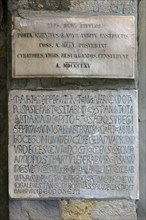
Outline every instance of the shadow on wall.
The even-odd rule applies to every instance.
[[[6,27],[7,21],[7,1],[3,0],[1,1],[0,2],[0,219],[4,220],[8,220],[8,174],[7,147],[7,141],[8,137],[7,130],[8,130],[7,123],[7,60],[6,49],[6,45],[7,25]]]

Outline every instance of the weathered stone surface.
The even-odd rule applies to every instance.
[[[62,216],[62,220],[71,220],[75,219],[80,220],[86,219],[87,220],[135,220],[137,219],[136,214],[136,209],[135,202],[126,200],[103,201],[97,202],[99,201],[89,201],[71,200],[67,201],[63,200],[61,203]]]
[[[56,201],[32,201],[22,200],[20,201],[10,200],[9,205],[9,220],[48,220],[60,220],[59,205],[60,204]]]
[[[11,198],[47,198],[51,197],[100,198],[114,198],[121,197],[138,199],[138,133],[137,90],[101,90],[97,91],[83,90],[37,91],[19,91],[15,90],[10,92],[9,101],[9,190]]]
[[[136,208],[135,203],[134,201],[122,200],[116,200],[114,201],[105,201],[99,202],[94,210],[92,210],[91,217],[91,219],[96,220],[135,220],[137,219],[136,212]]]
[[[98,13],[107,14],[111,13],[116,14],[132,14],[136,13],[137,5],[137,0],[117,0],[96,0],[98,1],[91,0],[93,1],[87,0],[80,0],[82,1],[75,0],[71,0],[71,10],[76,11],[92,11]]]
[[[57,10],[66,11],[85,12],[89,12],[93,13],[93,12],[97,13],[106,14],[123,14],[127,15],[132,14],[136,14],[137,12],[137,0],[87,0],[40,0],[9,0],[9,9],[12,10],[24,9],[39,10],[52,10],[56,11]]]
[[[83,77],[114,78],[134,78],[135,68],[135,23],[134,16],[107,16],[109,17],[101,16],[62,16],[58,15],[46,16],[41,17],[41,13],[37,18],[36,14],[30,15],[25,18],[17,17],[14,18],[14,27],[12,31],[12,63],[13,77],[23,77],[21,78],[30,77],[49,77],[53,76],[60,77]]]
[[[146,94],[146,66],[146,21],[146,2],[145,0],[141,0],[140,2],[139,0],[139,29],[138,27],[139,35],[139,57],[138,61],[139,65],[139,112],[139,136],[140,156],[140,165],[139,163],[140,169],[140,185],[139,200],[137,204],[138,206],[138,212],[137,210],[138,215],[138,219],[146,219]]]
[[[80,220],[86,219],[87,220],[92,220],[91,218],[91,214],[94,209],[95,211],[96,205],[99,203],[96,201],[91,201],[71,200],[65,200],[61,201],[61,208],[62,216],[62,220],[71,220],[75,219]]]
[[[28,4],[29,8],[36,10],[45,9],[54,10],[58,10],[60,5],[60,1],[56,0],[49,0],[51,1],[43,0],[35,0],[31,1],[33,0],[28,0]]]

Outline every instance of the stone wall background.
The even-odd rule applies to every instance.
[[[7,146],[8,140],[7,129],[8,131],[7,120],[7,46],[6,48],[7,42],[7,3],[4,1],[0,1],[0,219],[8,220],[8,191],[7,187],[8,183],[8,161],[7,156],[8,148]]]
[[[117,0],[11,0],[7,1],[3,0],[0,3],[0,219],[4,220],[8,220],[8,186],[8,172],[7,147],[8,137],[7,133],[8,128],[7,113],[7,94],[9,89],[47,89],[51,90],[60,89],[82,89],[86,88],[91,89],[97,89],[105,88],[109,89],[124,88],[130,89],[139,87],[139,115],[140,137],[140,199],[137,203],[137,212],[139,220],[146,220],[145,188],[145,174],[146,170],[145,167],[146,119],[146,115],[145,111],[146,107],[146,98],[145,55],[145,49],[146,45],[145,41],[146,19],[146,4],[145,0]],[[138,23],[139,27],[139,73],[138,80],[98,79],[57,79],[53,78],[45,79],[11,79],[11,46],[10,29],[11,15],[15,14],[19,15],[23,14],[22,9],[33,10],[47,10],[48,12],[52,10],[57,11],[82,13],[81,12],[96,14],[104,14],[108,15],[112,14],[117,15],[133,15],[137,16],[137,4],[139,9]],[[50,202],[46,201],[16,201],[10,200],[10,219],[17,220],[44,220],[44,216],[49,215],[48,220],[57,220],[60,213],[60,219],[65,220],[92,220],[119,219],[132,220],[136,219],[135,209],[135,202],[126,200],[87,201],[65,200],[60,201],[60,206],[58,201],[54,201]],[[51,206],[55,207],[53,213],[47,211]],[[105,216],[98,214],[101,212],[105,212]],[[115,210],[120,214],[114,216]],[[8,43],[8,51],[7,48],[7,41]],[[9,55],[7,57],[7,50]],[[8,21],[7,18],[7,12],[8,14]],[[128,207],[126,211],[125,207]]]
[[[146,11],[146,2],[145,0],[141,0],[139,3],[139,21],[138,25],[139,29],[138,28],[139,38],[139,55],[138,60],[139,80],[138,84],[139,94],[139,138],[140,158],[140,165],[139,163],[140,169],[140,179],[139,177],[140,185],[140,198],[137,204],[138,208],[138,215],[139,219],[146,219],[146,168],[146,61]]]

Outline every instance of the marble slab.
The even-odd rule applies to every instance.
[[[139,170],[138,166],[139,162],[138,135],[138,99],[136,90],[99,90],[95,91],[89,90],[71,90],[49,91],[11,90],[9,97],[9,193],[11,198],[110,198],[127,198],[138,199],[139,193]]]
[[[136,47],[135,38],[136,40],[135,31],[135,16],[92,16],[54,15],[50,16],[46,15],[39,16],[40,15],[28,15],[21,17],[13,17],[12,38],[12,76],[16,78],[55,77],[89,77],[104,78],[128,78],[130,79],[135,77],[135,61]]]

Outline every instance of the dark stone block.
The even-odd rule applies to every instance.
[[[14,200],[10,200],[9,207],[9,220],[59,220],[59,202],[57,201],[28,201],[20,200],[22,201]]]

